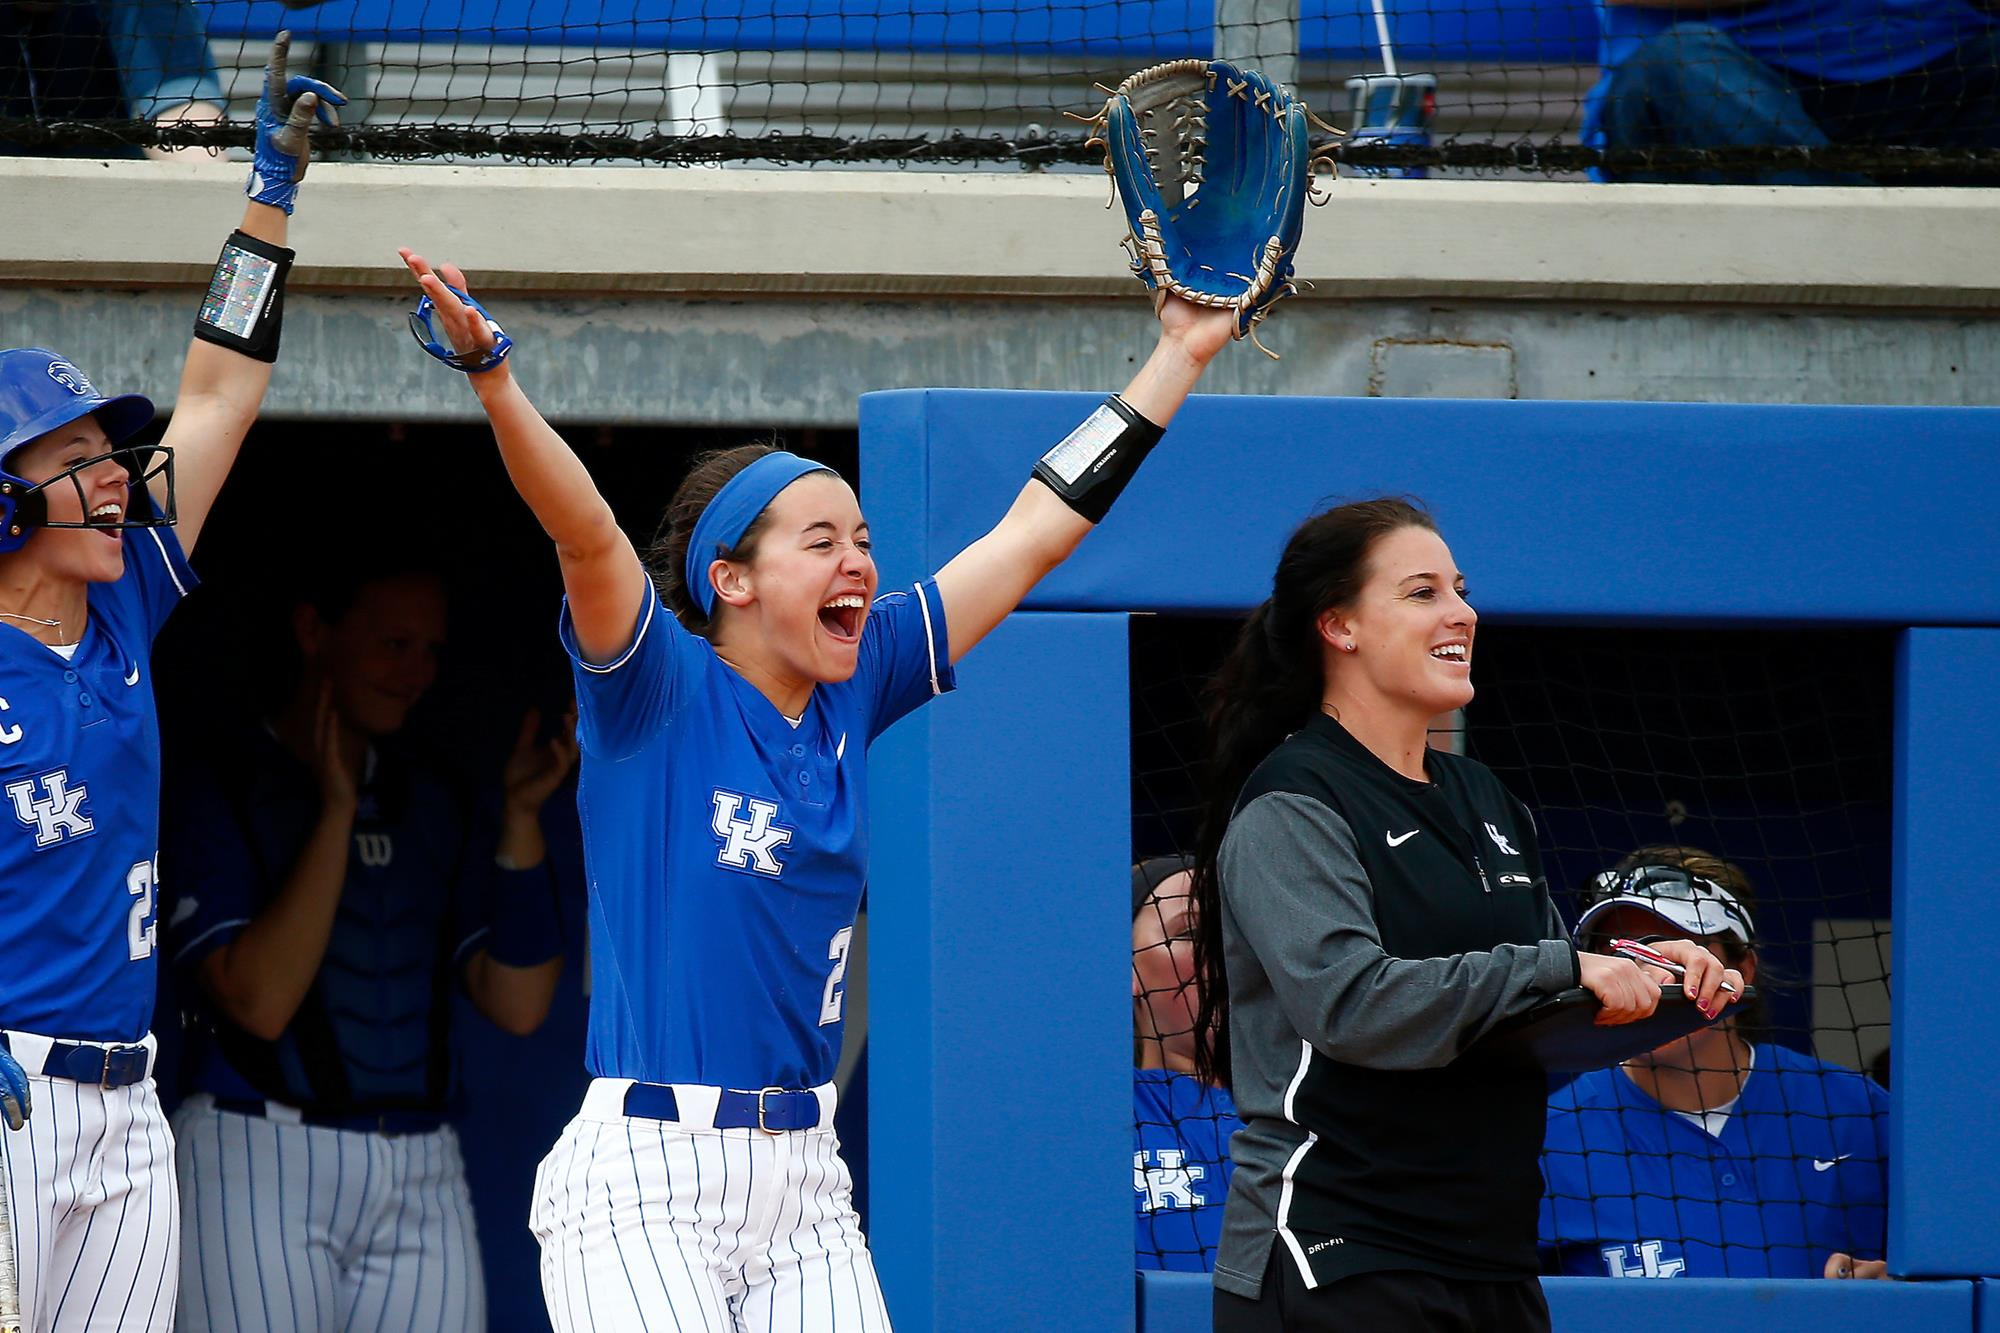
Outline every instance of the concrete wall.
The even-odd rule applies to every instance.
[[[1123,214],[1103,208],[1109,184],[1091,175],[325,164],[315,165],[294,224],[295,268],[284,362],[267,404],[269,415],[468,420],[471,397],[409,348],[400,317],[410,298],[393,250],[398,243],[463,263],[521,343],[519,370],[551,416],[572,420],[853,425],[859,392],[912,385],[1096,390],[1120,382],[1151,344],[1144,294],[1122,268]],[[1541,182],[1339,180],[1330,206],[1310,211],[1298,272],[1310,285],[1264,326],[1279,363],[1246,348],[1217,366],[1203,388],[1243,393],[1849,403],[2000,404],[2000,283],[1983,253],[2000,211],[1992,192],[1598,186]],[[199,284],[239,208],[240,165],[0,161],[0,342],[58,346],[102,381],[169,394]]]

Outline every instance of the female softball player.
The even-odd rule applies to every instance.
[[[867,867],[866,747],[890,723],[953,685],[953,668],[1099,521],[1233,328],[1233,315],[1165,299],[1158,346],[1134,380],[1045,458],[998,526],[915,587],[879,595],[867,524],[851,488],[831,470],[766,446],[745,446],[700,461],[671,501],[663,535],[642,560],[574,454],[534,410],[503,361],[509,343],[482,311],[460,299],[464,276],[402,252],[426,297],[414,319],[420,339],[439,317],[452,347],[430,337],[429,349],[470,374],[515,485],[555,543],[568,598],[560,633],[575,662],[582,757],[579,800],[591,886],[592,1008],[587,1062],[596,1078],[579,1113],[542,1164],[531,1222],[542,1243],[544,1289],[558,1330],[739,1329],[885,1330],[889,1324],[831,1129],[850,933]]]
[[[345,100],[329,86],[285,73],[286,38],[280,35],[267,70],[245,218],[224,246],[196,323],[171,423],[158,447],[125,443],[152,420],[153,404],[139,395],[102,396],[72,363],[39,348],[0,350],[0,785],[14,823],[0,825],[0,1026],[5,1028],[0,1080],[14,1133],[3,1133],[22,1317],[34,1330],[167,1329],[173,1321],[179,1256],[172,1140],[151,1083],[159,742],[154,696],[144,668],[155,634],[195,580],[186,561],[266,389],[277,353],[284,281],[293,253],[282,245],[307,156],[311,121]]]
[[[1546,1271],[1585,1276],[1886,1278],[1886,1199],[1889,1167],[1887,1091],[1859,1073],[1748,1035],[1758,1004],[1753,1002],[1729,1018],[1611,1068],[1584,1074],[1551,1095],[1542,1165],[1548,1187],[1541,1206],[1541,1247]],[[1692,847],[1641,847],[1594,879],[1575,933],[1580,948],[1602,950],[1615,938],[1691,940],[1754,982],[1759,969],[1750,880],[1738,866]]]
[[[446,591],[435,573],[401,559],[348,552],[342,573],[301,587],[290,616],[300,667],[288,696],[258,722],[211,724],[200,753],[168,768],[164,854],[171,869],[164,948],[201,1020],[187,1044],[188,1098],[173,1115],[185,1229],[180,1333],[334,1333],[352,1328],[417,1328],[429,1333],[485,1333],[485,1276],[451,1104],[457,1087],[453,993],[460,990],[489,1021],[524,1036],[546,1016],[562,965],[563,941],[540,815],[575,757],[568,735],[537,743],[538,714],[526,718],[502,773],[499,817],[401,738],[411,713],[434,684],[447,633]]]
[[[1197,1068],[1232,1091],[1245,1126],[1231,1141],[1235,1163],[1216,1268],[1215,1326],[1219,1333],[1367,1328],[1546,1330],[1535,1247],[1545,1076],[1454,1066],[1453,1058],[1496,1022],[1579,983],[1601,998],[1603,1022],[1634,1021],[1658,1004],[1658,981],[1631,962],[1576,952],[1548,899],[1531,817],[1483,765],[1426,747],[1432,720],[1468,703],[1476,617],[1449,551],[1428,515],[1405,501],[1385,499],[1338,507],[1308,520],[1287,543],[1268,600],[1251,615],[1210,691],[1211,768],[1195,881],[1197,970],[1203,981]],[[1687,967],[1688,993],[1711,1010],[1722,980],[1742,981],[1702,948],[1684,942],[1661,946]]]

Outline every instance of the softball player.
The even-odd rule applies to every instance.
[[[293,252],[282,248],[316,107],[325,115],[343,99],[326,85],[285,75],[283,36],[268,67],[245,218],[224,248],[196,323],[172,421],[158,447],[126,443],[153,418],[153,404],[139,395],[104,397],[72,363],[41,349],[0,350],[0,788],[6,796],[0,836],[0,1029],[28,1120],[4,1141],[24,1320],[34,1330],[168,1328],[173,1317],[179,1239],[171,1138],[151,1083],[159,730],[147,664],[154,635],[195,581],[186,559],[259,406],[277,351],[284,277]]]
[[[1628,961],[1578,952],[1567,939],[1548,896],[1529,812],[1479,763],[1426,747],[1431,721],[1468,703],[1476,619],[1449,551],[1426,513],[1398,499],[1341,506],[1308,520],[1286,544],[1267,601],[1250,617],[1211,689],[1212,761],[1195,883],[1198,1069],[1232,1090],[1244,1125],[1230,1144],[1235,1163],[1216,1272],[1217,1333],[1375,1328],[1547,1330],[1533,1235],[1546,1082],[1539,1071],[1512,1073],[1453,1063],[1461,1051],[1496,1022],[1572,985],[1591,988],[1610,1022],[1642,1018],[1658,1004],[1657,982]],[[1697,945],[1663,944],[1688,970],[1688,992],[1709,1009],[1723,980],[1742,981]]]
[[[478,1333],[485,1328],[485,1283],[457,1135],[446,1114],[453,1089],[450,1006],[457,986],[489,1020],[525,1035],[547,1014],[564,948],[540,822],[541,805],[567,775],[575,750],[569,737],[539,743],[531,713],[505,766],[503,815],[496,829],[452,783],[396,743],[408,715],[433,683],[445,634],[445,593],[433,573],[389,567],[351,572],[299,601],[291,618],[304,666],[288,699],[262,726],[210,737],[199,761],[175,768],[168,784],[169,948],[204,1021],[188,1045],[191,1095],[174,1115],[185,1232],[180,1308],[183,1333],[335,1333],[358,1326]]]
[[[1551,1096],[1542,1165],[1547,1184],[1539,1222],[1544,1269],[1570,1275],[1626,1277],[1885,1277],[1888,1111],[1887,1092],[1859,1074],[1767,1042],[1752,1043],[1741,1031],[1746,1018],[1734,1016],[1615,1068],[1583,1075]],[[1707,947],[1754,982],[1757,968],[1748,881],[1738,866],[1690,848],[1649,846],[1597,878],[1576,933],[1581,948],[1618,938],[1668,935]]]
[[[1190,874],[1182,857],[1143,860],[1132,871],[1135,1047],[1133,1177],[1137,1222],[1136,1259],[1138,1269],[1211,1272],[1219,1243],[1232,1163],[1227,1145],[1240,1124],[1229,1091],[1201,1081],[1194,1073],[1194,1028],[1199,995],[1192,969]]]
[[[460,299],[463,275],[402,252],[425,294],[413,324],[430,351],[470,374],[515,485],[555,542],[567,593],[561,635],[574,660],[583,758],[578,795],[591,885],[592,1008],[587,1061],[597,1080],[541,1169],[531,1224],[542,1241],[544,1290],[558,1330],[741,1329],[881,1330],[889,1325],[831,1129],[850,933],[867,866],[867,745],[895,720],[953,685],[953,668],[1101,518],[1234,326],[1232,315],[1165,300],[1159,345],[1136,379],[1045,458],[1002,522],[934,576],[879,598],[867,524],[852,490],[832,471],[762,445],[741,447],[699,462],[669,505],[665,534],[642,562],[578,459],[535,411],[509,372],[499,326]],[[428,331],[441,318],[450,346]]]

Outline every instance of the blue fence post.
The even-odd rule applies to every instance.
[[[1128,663],[1125,615],[1017,614],[960,666],[959,696],[939,700],[875,746],[870,899],[870,1200],[873,1244],[893,1319],[902,1333],[1067,1329],[1120,1333],[1134,1324],[1130,1055]]]
[[[2000,1230],[1992,1225],[2000,1176],[2000,1131],[1989,1052],[2000,1046],[2000,1011],[1992,1003],[1993,975],[1979,942],[1993,926],[1996,877],[1991,852],[1996,819],[2000,819],[2000,716],[1992,704],[1993,665],[2000,650],[2000,629],[1911,629],[1899,651],[1894,819],[1893,1053],[1889,1251],[1893,1270],[1905,1276],[1956,1276],[2000,1273]]]

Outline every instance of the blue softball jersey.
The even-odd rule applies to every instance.
[[[1542,1164],[1547,1185],[1539,1219],[1545,1271],[1584,1276],[1643,1277],[1820,1277],[1832,1252],[1877,1259],[1885,1255],[1888,1101],[1886,1091],[1859,1074],[1772,1044],[1758,1044],[1753,1068],[1718,1137],[1653,1101],[1618,1068],[1586,1074],[1551,1096]]]
[[[189,1085],[223,1098],[276,1100],[330,1114],[443,1106],[450,1090],[449,1005],[458,970],[487,935],[486,911],[502,878],[548,884],[547,862],[526,870],[500,870],[493,862],[495,831],[469,795],[392,746],[368,751],[334,923],[313,984],[278,1038],[263,1041],[212,1013],[188,1044]],[[213,740],[200,757],[176,768],[168,791],[165,853],[169,954],[190,979],[183,995],[199,996],[191,971],[203,960],[238,937],[281,893],[320,816],[321,794],[315,775],[260,726]],[[548,941],[548,957],[560,952],[561,940]]]
[[[162,527],[124,532],[124,574],[116,581],[88,586],[89,623],[69,661],[10,622],[0,622],[0,789],[6,796],[0,820],[0,938],[7,958],[0,970],[0,1026],[52,1037],[107,1042],[137,1042],[150,1028],[156,987],[155,866],[158,846],[159,730],[149,662],[154,636],[196,581],[174,532]]]
[[[1135,1069],[1133,1173],[1137,1223],[1136,1266],[1143,1270],[1209,1272],[1214,1266],[1233,1166],[1229,1149],[1231,1135],[1242,1126],[1229,1091],[1203,1083],[1191,1075],[1158,1069]]]
[[[848,948],[868,863],[866,747],[891,723],[953,685],[943,610],[933,581],[877,598],[863,627],[856,673],[845,682],[817,684],[797,725],[717,655],[706,640],[685,630],[650,590],[629,648],[604,664],[584,659],[565,608],[560,634],[573,660],[582,758],[577,795],[589,877],[592,998],[586,1064],[595,1076],[749,1089],[811,1087],[831,1080],[840,1051]]]

